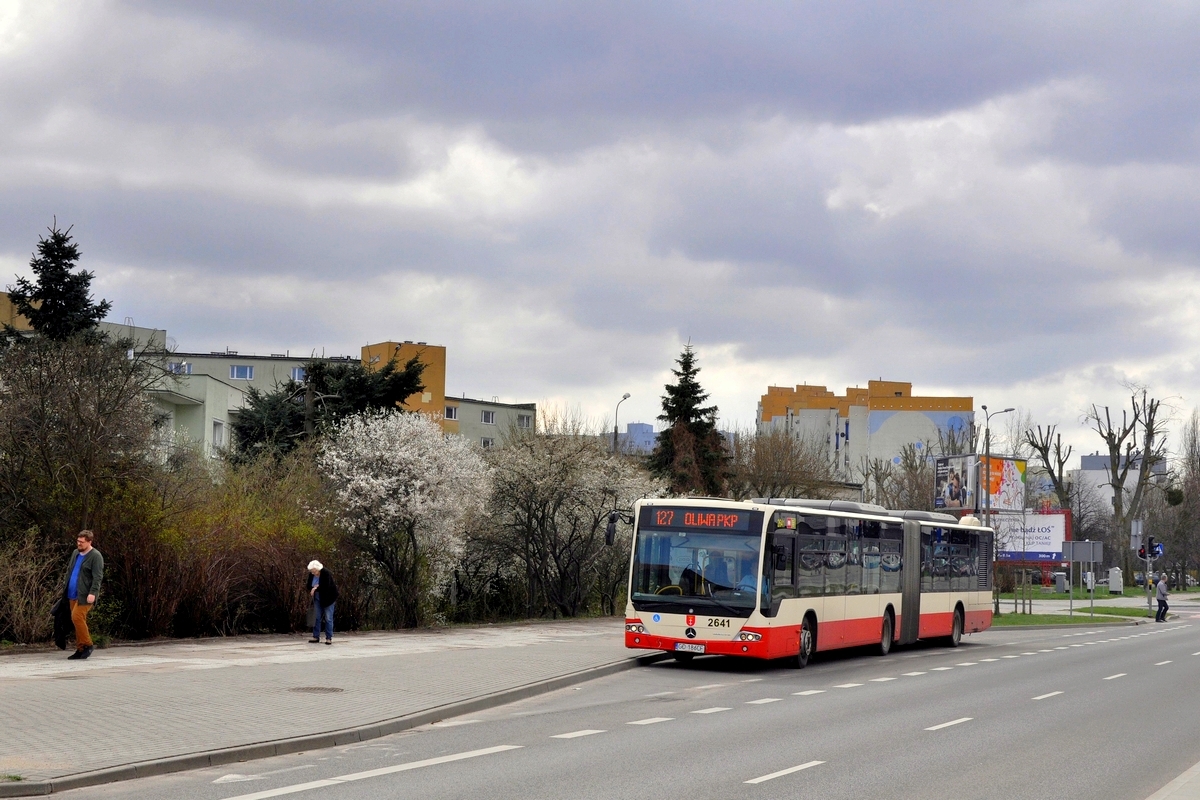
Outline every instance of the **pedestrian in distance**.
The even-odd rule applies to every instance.
[[[320,635],[323,628],[326,638],[325,645],[332,645],[334,608],[338,597],[338,591],[332,573],[316,560],[309,562],[306,584],[312,598],[314,621],[311,643],[315,644],[320,642]]]
[[[64,594],[69,604],[70,616],[75,632],[75,650],[68,660],[87,659],[92,654],[94,647],[87,624],[87,616],[98,599],[104,568],[103,555],[93,546],[94,534],[91,530],[81,530],[77,537],[77,551],[72,554],[68,562],[64,579]]]
[[[1160,576],[1156,591],[1156,597],[1158,605],[1158,611],[1156,615],[1156,622],[1166,622],[1168,608],[1167,597],[1169,593],[1167,577],[1165,570]]]

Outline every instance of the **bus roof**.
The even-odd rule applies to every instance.
[[[914,510],[890,510],[876,504],[837,500],[828,500],[797,498],[755,498],[748,501],[737,501],[727,498],[691,496],[682,498],[647,498],[637,501],[642,504],[705,504],[718,503],[745,507],[762,506],[787,509],[803,515],[820,515],[844,518],[860,518],[867,517],[878,521],[893,522],[913,521],[920,523],[922,527],[933,527],[992,532],[987,526],[963,524],[951,514]]]

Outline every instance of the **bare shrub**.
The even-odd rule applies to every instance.
[[[57,569],[61,560],[40,546],[38,530],[30,529],[20,538],[0,547],[0,620],[0,636],[7,635],[19,643],[30,643],[47,640],[52,634],[53,628],[50,609],[57,594]]]

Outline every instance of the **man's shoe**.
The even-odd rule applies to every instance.
[[[71,654],[73,655],[67,656],[68,660],[76,660],[86,658],[83,654],[84,650],[77,650]]]
[[[332,640],[328,640],[324,643],[327,645],[332,645]]]
[[[94,650],[94,646],[89,645],[84,648],[83,652],[82,659],[86,659],[90,657]]]
[[[318,638],[314,638],[309,640],[309,643],[320,643],[320,639]]]

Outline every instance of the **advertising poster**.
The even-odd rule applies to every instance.
[[[1008,514],[993,517],[993,525],[996,531],[997,560],[1036,562],[1061,562],[1063,558],[1063,543],[1069,536],[1069,519],[1066,513],[1053,513]]]
[[[993,512],[998,511],[1003,512],[1008,511],[1019,512],[1025,509],[1026,491],[1026,461],[993,457],[992,459],[980,458],[979,477],[981,484],[991,481],[985,489],[990,489],[990,508]],[[988,497],[982,496],[980,504],[981,508],[989,503]]]
[[[938,509],[976,509],[976,492],[975,465],[978,459],[975,455],[943,457],[935,459],[935,488],[934,507]]]

